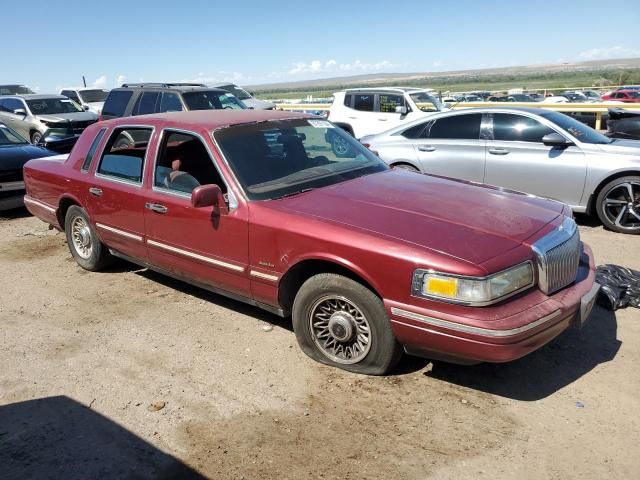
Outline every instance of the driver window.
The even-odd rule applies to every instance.
[[[537,143],[542,143],[542,138],[549,133],[555,133],[553,129],[544,125],[532,118],[520,115],[497,113],[493,115],[493,129],[494,139],[501,141],[517,141]]]
[[[154,173],[154,187],[161,190],[190,195],[194,188],[201,185],[217,184],[225,194],[226,187],[215,165],[202,141],[196,136],[180,132],[165,131],[162,144],[159,151]]]

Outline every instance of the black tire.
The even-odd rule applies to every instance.
[[[298,342],[303,352],[316,361],[356,373],[372,375],[383,375],[389,372],[398,362],[402,354],[402,349],[392,333],[389,321],[383,304],[379,297],[366,287],[355,281],[337,274],[323,273],[311,277],[302,285],[295,298],[292,313],[293,327]],[[352,340],[338,341],[332,336],[318,337],[316,326],[323,322],[319,315],[325,315],[327,325],[332,325],[332,330],[327,327],[326,333],[332,331],[347,335],[350,330]],[[330,348],[324,349],[319,346],[319,342],[325,342],[324,338],[338,348],[343,347],[343,351],[351,349],[353,358],[338,358],[329,354]],[[325,310],[332,302],[339,305],[330,317]],[[355,350],[354,344],[360,345],[361,338],[366,338],[368,347]],[[368,330],[359,330],[357,325],[368,325]],[[313,328],[311,320],[314,311],[318,316],[314,315]],[[359,334],[368,331],[368,336]]]
[[[67,210],[65,218],[65,232],[68,245],[71,253],[77,263],[83,268],[90,271],[97,271],[105,267],[111,263],[113,259],[108,250],[101,242],[91,224],[85,211],[79,206],[73,205]],[[89,239],[88,251],[83,248],[87,246],[83,240]]]
[[[401,169],[414,172],[419,172],[421,171],[412,165],[405,163],[398,163],[391,166],[394,168]]]
[[[38,131],[33,131],[32,133],[31,131],[30,139],[32,144],[35,145],[39,142],[42,137],[42,134]]]
[[[625,176],[613,180],[607,183],[600,191],[596,200],[596,211],[600,220],[606,228],[619,233],[634,234],[640,234],[640,199],[640,176]],[[629,186],[630,186],[633,196],[629,194]]]

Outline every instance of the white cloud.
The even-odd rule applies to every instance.
[[[107,76],[105,75],[101,75],[103,76],[98,77],[93,83],[92,87],[95,88],[105,88],[107,84]]]
[[[125,82],[126,78],[127,77],[121,74],[116,77],[115,85],[118,86],[122,85]]]
[[[640,49],[630,48],[619,46],[612,46],[614,47],[602,48],[595,48],[581,52],[578,56],[583,60],[597,60],[619,58],[627,58],[640,56]]]
[[[295,76],[300,75],[324,73],[323,74],[339,72],[378,72],[392,69],[398,67],[387,60],[374,63],[367,63],[356,60],[350,63],[338,63],[335,59],[331,59],[324,62],[316,59],[309,62],[295,62],[288,71],[289,75]]]
[[[245,83],[251,80],[251,77],[239,72],[219,71],[212,74],[208,74],[204,72],[199,72],[195,77],[182,79],[181,82],[190,83],[217,84],[226,82],[235,83]]]
[[[439,61],[434,61],[432,64],[432,66],[437,68],[443,66],[443,63]]]

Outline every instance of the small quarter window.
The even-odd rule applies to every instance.
[[[142,179],[143,164],[152,130],[148,128],[125,128],[121,129],[116,129],[112,134],[101,158],[97,173],[103,175],[134,183],[141,183]]]
[[[344,105],[348,107],[351,107],[353,98],[353,95],[351,94],[346,94],[344,100]]]
[[[89,168],[96,150],[104,134],[105,129],[101,129],[96,136],[90,147],[90,148],[84,161],[82,167],[82,171],[88,171]]]

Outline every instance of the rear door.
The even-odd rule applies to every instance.
[[[480,138],[482,113],[459,113],[438,118],[429,122],[418,138],[413,140],[413,144],[418,161],[423,172],[463,179],[478,182],[482,182],[484,178],[485,158],[485,140]]]
[[[111,248],[138,260],[147,261],[147,253],[144,241],[144,206],[147,198],[142,185],[143,174],[154,131],[152,127],[136,127],[116,127],[110,135],[99,159],[91,172],[92,176],[87,184],[86,201],[87,210],[102,241]]]
[[[578,206],[582,196],[586,175],[586,163],[585,156],[579,147],[575,145],[561,148],[545,146],[541,138],[550,133],[559,133],[547,123],[532,117],[509,113],[489,113],[488,121],[492,128],[487,129],[491,138],[487,140],[487,154],[485,183],[491,184],[558,200],[573,206]]]
[[[227,187],[211,155],[210,148],[198,133],[167,129],[163,132],[157,157],[149,174],[152,189],[147,190],[144,213],[149,259],[151,263],[173,274],[246,297],[250,295],[250,282],[247,274],[248,256],[248,218],[246,208],[232,209],[228,214],[214,215],[213,207],[195,208],[191,206],[191,191],[199,185],[216,184],[226,193]]]

